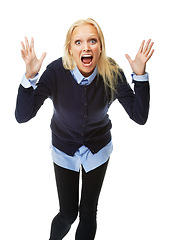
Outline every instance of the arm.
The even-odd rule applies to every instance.
[[[147,120],[149,111],[149,102],[150,98],[149,87],[149,83],[148,81],[144,81],[142,82],[133,80],[134,84],[134,93],[133,91],[128,83],[124,74],[123,72],[122,75],[122,79],[119,79],[117,89],[117,98],[119,102],[120,102],[131,119],[137,123],[141,125],[145,124]]]
[[[21,85],[19,86],[16,104],[15,115],[16,119],[18,123],[23,123],[28,121],[32,118],[36,116],[36,114],[40,108],[43,104],[45,100],[46,99],[51,96],[51,87],[50,87],[48,82],[50,81],[53,75],[50,69],[46,69],[46,70],[41,77],[35,89],[32,87],[30,87],[26,88]]]
[[[26,73],[24,78],[24,82],[22,79],[22,85],[20,85],[18,92],[16,107],[15,114],[16,120],[20,123],[25,122],[29,120],[36,115],[37,112],[40,107],[43,103],[46,98],[50,95],[50,91],[46,83],[47,73],[43,74],[42,80],[40,85],[39,83],[39,87],[31,87],[31,85],[29,82],[29,78],[33,78],[39,71],[41,67],[43,60],[46,55],[46,53],[42,54],[42,55],[39,61],[37,58],[34,49],[34,41],[32,37],[31,41],[30,46],[26,37],[25,39],[25,46],[23,42],[22,43],[22,49],[21,51],[24,62],[25,60],[26,68]]]
[[[138,77],[133,80],[134,84],[134,93],[127,82],[126,78],[125,77],[123,72],[122,75],[122,80],[120,79],[118,84],[117,91],[117,97],[119,101],[122,105],[128,114],[130,118],[136,122],[137,123],[142,125],[146,123],[148,117],[149,109],[150,91],[149,87],[149,83],[148,81],[144,81],[143,75],[145,74],[146,64],[147,62],[151,57],[154,51],[155,50],[151,50],[154,43],[149,39],[145,46],[145,41],[142,42],[138,52],[134,60],[131,60],[130,56],[126,53],[126,58],[127,58],[133,71],[137,76]],[[139,78],[143,78],[141,80],[141,82]]]

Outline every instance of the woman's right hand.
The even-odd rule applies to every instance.
[[[29,43],[27,37],[25,37],[25,45],[22,41],[21,43],[22,47],[21,52],[22,57],[26,65],[26,77],[27,79],[32,78],[34,78],[36,74],[40,71],[41,66],[46,55],[46,53],[44,52],[39,60],[37,58],[34,49],[34,40],[32,37],[29,45]]]

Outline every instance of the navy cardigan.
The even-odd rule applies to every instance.
[[[24,88],[21,84],[19,87],[15,112],[16,120],[20,123],[26,122],[35,116],[37,112],[47,98],[51,98],[54,106],[54,112],[51,121],[52,139],[52,143],[55,147],[69,155],[73,156],[76,151],[83,145],[87,146],[93,153],[95,153],[108,144],[111,139],[111,135],[110,131],[111,127],[111,122],[107,113],[111,103],[109,95],[105,89],[102,77],[98,75],[89,86],[81,86],[75,81],[69,70],[64,69],[62,62],[62,57],[49,65],[42,75],[35,90],[32,87],[28,88]],[[149,82],[135,82],[134,93],[127,82],[123,72],[122,73],[123,79],[118,78],[117,91],[114,95],[114,100],[118,99],[128,114],[130,118],[139,124],[144,124],[147,120],[149,108]]]

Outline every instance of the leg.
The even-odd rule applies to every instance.
[[[108,163],[108,161],[99,167],[91,171],[92,172],[85,173],[84,168],[82,171],[82,190],[80,206],[80,221],[76,234],[76,240],[92,240],[95,238],[96,228],[97,226],[96,221],[96,217],[98,201],[101,189],[106,171]]]
[[[57,188],[59,200],[60,207],[60,211],[57,216],[53,219],[51,227],[51,231],[50,240],[61,240],[68,232],[70,228],[72,223],[74,222],[77,217],[78,213],[79,189],[79,173],[71,170],[65,169],[54,164],[55,173]]]

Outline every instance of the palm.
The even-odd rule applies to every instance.
[[[23,42],[21,42],[22,46],[22,50],[21,51],[22,57],[26,65],[26,74],[27,78],[31,78],[35,76],[39,71],[41,67],[43,61],[46,55],[46,53],[43,53],[40,59],[38,60],[35,53],[34,48],[34,41],[32,37],[31,41],[30,46],[27,38],[25,38],[25,46]]]
[[[145,74],[145,70],[147,61],[150,59],[154,51],[155,50],[151,50],[154,43],[152,42],[150,45],[151,40],[149,39],[144,47],[145,41],[142,42],[139,50],[134,60],[132,60],[128,54],[126,54],[126,58],[127,58],[133,71],[136,75],[141,75]]]

